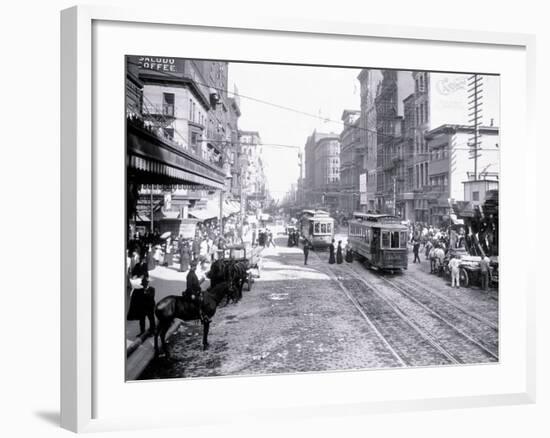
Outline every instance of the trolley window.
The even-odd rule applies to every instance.
[[[407,248],[407,233],[405,232],[401,232],[400,235],[401,240],[400,241],[400,248]]]
[[[316,234],[321,232],[320,224],[321,225],[318,221],[317,223],[315,223],[314,227],[314,231]]]
[[[382,234],[382,243],[381,247],[384,248],[389,248],[390,246],[390,233],[387,231],[383,231]]]
[[[400,232],[398,231],[383,231],[382,234],[382,248],[400,249]]]
[[[391,248],[395,249],[400,247],[399,242],[399,238],[400,232],[398,231],[394,231],[390,233],[391,239]]]

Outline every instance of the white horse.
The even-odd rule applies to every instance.
[[[445,251],[441,248],[435,247],[430,250],[429,256],[430,262],[431,273],[441,273],[445,256]]]

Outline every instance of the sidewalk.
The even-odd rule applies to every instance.
[[[155,288],[155,302],[159,301],[165,297],[171,295],[180,295],[186,288],[186,277],[189,271],[179,272],[179,263],[175,263],[168,267],[158,266],[149,272],[150,285]],[[140,343],[144,340],[137,337],[140,331],[139,326],[139,321],[126,321],[126,348],[131,351],[135,349],[136,343]],[[207,278],[201,285],[203,290],[209,286],[209,281]],[[146,320],[146,329],[149,329],[149,324]],[[127,300],[126,306],[129,306],[129,300]]]

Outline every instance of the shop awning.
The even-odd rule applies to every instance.
[[[202,221],[218,217],[218,213],[212,211],[208,209],[199,209],[201,210],[197,210],[191,211],[190,210],[189,215],[194,217]]]
[[[223,212],[223,216],[226,217],[232,214],[236,213],[240,211],[240,206],[237,202],[229,200],[224,201]]]
[[[189,211],[189,215],[190,215],[202,221],[218,217],[219,215],[219,203],[214,200],[209,199],[206,204],[204,208],[198,209],[194,209]]]

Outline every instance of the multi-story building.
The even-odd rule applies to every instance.
[[[246,202],[247,209],[251,211],[256,211],[260,210],[265,206],[266,198],[266,179],[262,155],[262,146],[260,134],[256,131],[239,131],[240,155],[240,163],[242,175],[242,196],[243,202]]]
[[[345,127],[340,135],[340,191],[339,210],[343,213],[350,214],[354,211],[359,210],[359,176],[363,168],[364,154],[364,149],[361,144],[359,127],[361,114],[359,110],[345,110],[341,118]]]
[[[211,212],[215,210],[222,216],[221,203],[209,194],[214,186],[223,193],[231,191],[232,185],[232,169],[235,159],[235,151],[238,144],[238,119],[240,115],[238,101],[227,96],[228,70],[228,62],[202,61],[178,58],[129,56],[127,59],[128,71],[137,70],[137,76],[142,87],[140,100],[134,99],[132,93],[127,93],[127,114],[139,114],[143,128],[169,149],[164,156],[183,155],[176,163],[176,167],[184,164],[188,169],[182,179],[171,176],[180,174],[177,170],[165,173],[179,184],[171,186],[164,184],[164,190],[169,197],[173,194],[179,201],[178,205],[184,207],[181,211],[192,213],[193,207],[210,203],[217,208],[209,208]],[[216,183],[212,185],[207,178],[211,173]]]
[[[360,116],[359,129],[361,149],[364,152],[363,157],[363,163],[360,163],[361,168],[358,173],[365,174],[366,187],[364,193],[360,193],[360,202],[362,210],[373,211],[376,209],[375,200],[376,202],[377,168],[377,118],[375,100],[377,91],[382,80],[382,71],[374,69],[363,69],[358,76],[360,84],[360,92],[361,112]]]
[[[376,94],[375,102],[377,121],[377,160],[376,183],[376,209],[381,212],[399,214],[397,207],[397,199],[402,197],[405,178],[405,159],[404,151],[407,142],[403,140],[404,99],[414,91],[414,85],[412,75],[410,71],[382,70],[382,80],[379,84]]]
[[[498,188],[499,168],[499,128],[492,126],[483,126],[479,127],[480,142],[477,157],[478,172],[475,176],[472,161],[472,151],[467,145],[474,131],[472,126],[444,124],[424,134],[429,152],[428,184],[424,189],[424,194],[428,207],[428,222],[435,224],[441,223],[448,219],[450,207],[449,200],[460,201],[468,200],[478,202],[484,199],[485,193],[479,193],[479,189],[471,189],[472,185],[483,186],[483,182],[487,182],[489,189]],[[469,187],[468,196],[465,196],[465,186]]]
[[[476,123],[483,126],[492,127],[498,126],[499,108],[499,88],[498,77],[448,73],[413,72],[415,87],[413,100],[407,102],[410,109],[414,108],[413,146],[412,173],[414,200],[414,211],[408,219],[416,221],[428,222],[434,218],[443,216],[440,212],[449,208],[444,206],[441,196],[435,196],[431,186],[434,181],[443,181],[445,171],[434,162],[434,169],[430,170],[432,154],[428,142],[428,138],[432,139],[440,127],[444,130],[446,125],[463,126],[460,146],[448,144],[447,154],[451,153],[451,147],[460,147],[468,152],[472,145],[472,138],[476,138],[479,146],[484,134],[476,135],[476,129],[464,130],[468,127],[473,128],[474,124],[472,119],[473,105],[483,106]],[[482,90],[477,98],[473,100],[470,84],[473,76]],[[461,199],[463,187],[460,183],[460,189],[452,193]],[[461,177],[467,176],[459,171]],[[470,159],[472,170],[474,166]],[[495,132],[494,128],[489,132]],[[490,138],[494,139],[493,133]]]
[[[305,181],[305,196],[309,207],[314,207],[327,208],[333,210],[338,209],[339,193],[340,141],[340,135],[333,133],[320,133],[315,131],[308,137],[305,148],[305,166],[306,170]]]

